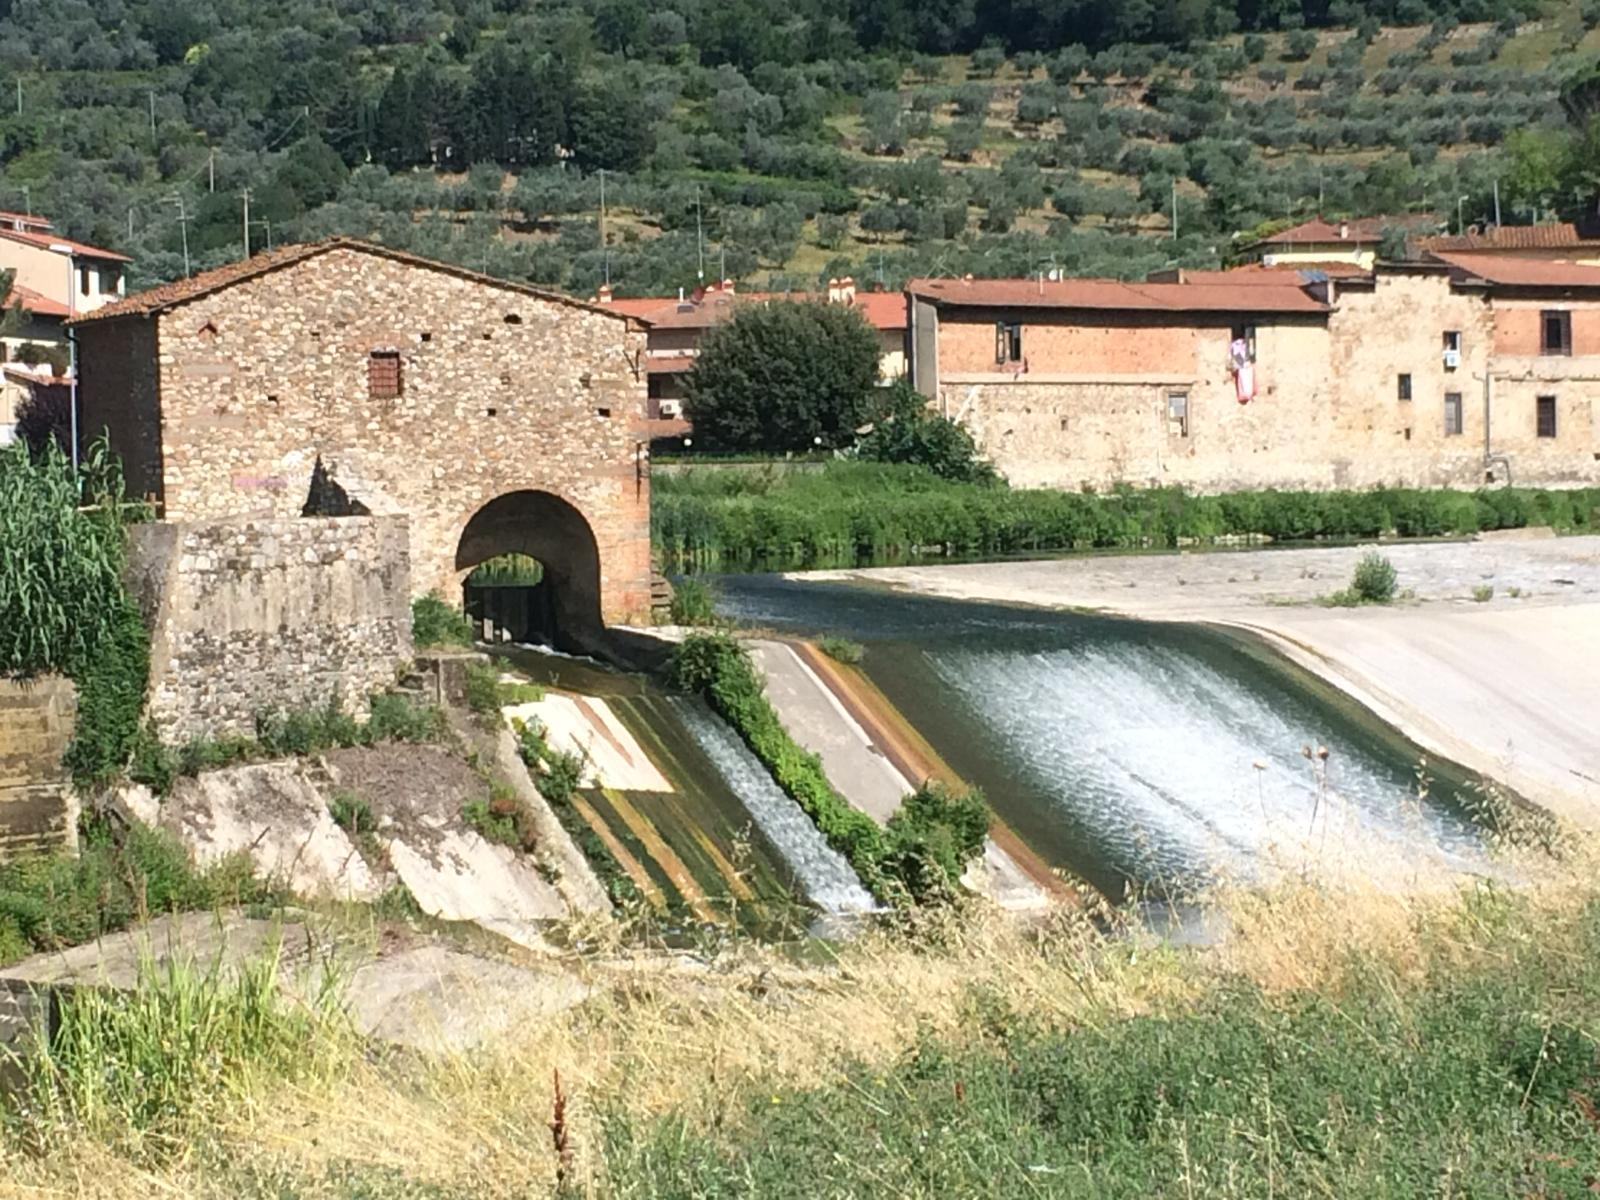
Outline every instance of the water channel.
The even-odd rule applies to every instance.
[[[958,775],[984,791],[997,813],[1042,857],[1117,899],[1129,890],[1183,893],[1220,875],[1249,879],[1284,870],[1350,873],[1386,886],[1413,887],[1424,874],[1485,870],[1481,835],[1464,810],[1471,781],[1450,763],[1424,762],[1423,752],[1359,707],[1244,636],[1204,627],[924,597],[861,584],[808,582],[771,575],[710,577],[720,610],[748,624],[807,634],[832,633],[866,646],[860,669]]]

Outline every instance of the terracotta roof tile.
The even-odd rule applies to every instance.
[[[910,281],[906,290],[915,296],[956,306],[1120,310],[1125,311],[1322,313],[1328,311],[1327,306],[1307,293],[1296,281],[1286,279],[1276,285],[1263,282],[1242,286],[1231,283],[1131,283],[1106,279],[1072,279],[1042,282],[1034,279],[975,280],[927,279]]]
[[[10,292],[3,300],[3,306],[8,308],[17,305],[36,316],[66,318],[71,314],[68,306],[22,285],[13,284]]]
[[[1600,237],[1586,236],[1570,221],[1528,226],[1491,226],[1481,231],[1458,235],[1440,236],[1418,239],[1418,247],[1429,252],[1462,252],[1524,250],[1531,249],[1600,248]]]
[[[1431,216],[1411,214],[1354,218],[1343,221],[1330,221],[1318,217],[1257,240],[1252,246],[1290,245],[1298,243],[1344,243],[1356,246],[1379,244],[1385,230],[1392,227],[1411,229],[1437,224]]]
[[[66,246],[73,255],[122,262],[132,262],[131,258],[122,254],[71,240],[46,231],[18,230],[0,226],[0,237],[48,249],[58,246]]]
[[[1481,280],[1491,285],[1514,287],[1580,288],[1600,288],[1600,266],[1590,266],[1567,261],[1520,257],[1504,254],[1435,254],[1431,256],[1450,267],[1454,278],[1461,280]]]
[[[78,325],[133,316],[149,316],[211,294],[231,286],[335,250],[346,250],[383,257],[405,264],[449,274],[475,282],[611,316],[623,321],[632,319],[625,313],[612,310],[610,306],[578,300],[562,293],[521,284],[348,237],[334,237],[317,242],[285,246],[143,291],[76,318],[73,324]]]

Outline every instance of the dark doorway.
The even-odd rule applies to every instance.
[[[566,651],[594,653],[604,645],[604,624],[601,616],[599,552],[594,536],[584,516],[564,499],[542,491],[518,491],[492,499],[471,518],[461,536],[456,557],[456,569],[463,572],[511,554],[538,561],[538,582],[494,578],[494,572],[485,572],[465,587],[466,612],[479,619],[487,618],[517,641],[544,642]]]

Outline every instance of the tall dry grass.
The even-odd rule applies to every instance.
[[[559,1155],[550,1128],[557,1071],[565,1094],[571,1195],[604,1195],[600,1124],[604,1113],[680,1114],[691,1129],[737,1131],[754,1087],[847,1086],[847,1065],[890,1065],[926,1038],[965,1045],[998,1019],[1058,1031],[1102,1028],[1136,1015],[1181,1013],[1222,986],[1247,981],[1273,997],[1336,988],[1353,967],[1400,993],[1423,973],[1494,964],[1512,939],[1545,938],[1550,956],[1570,952],[1559,940],[1573,915],[1600,897],[1594,850],[1585,844],[1562,859],[1518,867],[1518,888],[1485,879],[1411,895],[1348,884],[1281,883],[1268,889],[1220,886],[1213,900],[1223,935],[1214,944],[1180,947],[1130,927],[1118,913],[1060,911],[1040,920],[1019,919],[977,906],[870,933],[837,949],[830,960],[804,965],[770,947],[738,943],[711,960],[615,949],[545,962],[542,970],[575,974],[592,989],[589,1000],[559,1015],[519,1021],[483,1047],[441,1058],[336,1045],[319,1069],[291,1081],[254,1079],[226,1104],[207,1106],[183,1154],[153,1157],[127,1152],[63,1123],[41,1155],[7,1142],[0,1195],[88,1196],[350,1194],[337,1181],[359,1178],[365,1195],[459,1194],[485,1197],[543,1195],[555,1188]],[[300,1181],[303,1190],[273,1190],[282,1179]]]

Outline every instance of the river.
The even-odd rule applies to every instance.
[[[860,668],[959,776],[983,790],[997,812],[1041,857],[1109,895],[1187,893],[1219,876],[1253,879],[1288,870],[1351,874],[1384,885],[1411,887],[1422,878],[1487,869],[1480,833],[1465,812],[1471,781],[1450,763],[1425,763],[1421,750],[1361,709],[1247,637],[1209,627],[915,596],[861,583],[813,582],[770,575],[710,576],[721,611],[745,623],[798,633],[843,635],[866,646]]]

